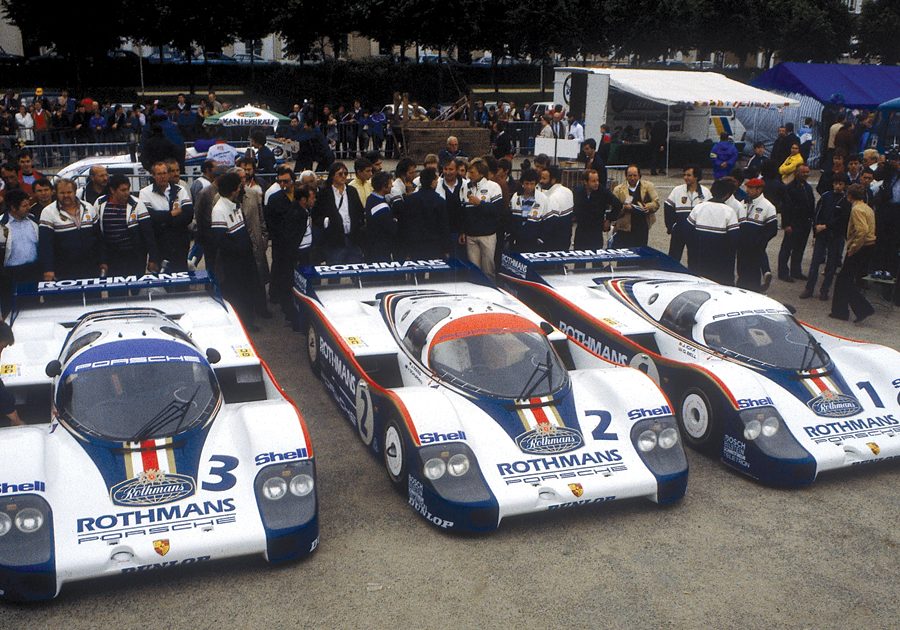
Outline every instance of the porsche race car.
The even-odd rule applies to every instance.
[[[217,295],[190,289],[210,285],[205,273],[180,272],[127,278],[115,277],[43,282],[16,299],[44,302],[14,311],[12,322],[16,343],[3,352],[2,377],[27,425],[0,429],[0,595],[12,601],[54,598],[65,583],[95,577],[135,573],[243,555],[261,555],[274,564],[310,554],[318,544],[317,494],[312,446],[302,418],[254,350],[233,309]]]
[[[294,293],[305,314],[309,360],[366,448],[383,460],[389,478],[415,511],[434,525],[446,529],[479,532],[493,530],[508,516],[642,496],[663,504],[679,501],[686,489],[687,463],[668,401],[655,384],[641,372],[609,365],[605,369],[571,370],[570,343],[566,337],[506,293],[491,285],[478,270],[457,261],[416,261],[307,267],[296,272]]]
[[[715,283],[696,276],[664,254],[649,248],[504,254],[500,274],[503,285],[588,352],[575,355],[577,368],[609,361],[638,368],[651,376],[672,399],[684,440],[690,446],[719,455],[724,463],[764,483],[786,487],[811,483],[821,471],[890,460],[900,455],[900,354],[895,349],[838,337],[798,321],[787,307],[763,295]]]

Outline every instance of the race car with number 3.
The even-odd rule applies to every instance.
[[[383,460],[389,479],[417,513],[439,528],[476,532],[496,529],[503,517],[643,496],[663,504],[680,500],[686,489],[687,463],[667,399],[644,373],[607,364],[606,369],[571,370],[570,341],[514,298],[490,284],[477,269],[456,261],[431,260],[399,263],[352,264],[304,268],[295,274],[295,294],[306,320],[309,361],[366,447]]]
[[[205,272],[46,281],[17,296],[17,300],[41,300],[45,303],[18,308],[11,321],[16,343],[4,352],[3,379],[27,425],[0,429],[0,595],[9,601],[53,598],[66,583],[95,577],[137,573],[236,556],[260,555],[273,564],[305,556],[318,544],[317,494],[312,446],[302,418],[255,352],[233,309],[219,297],[194,286],[210,284]]]
[[[694,275],[666,255],[650,248],[511,254],[503,256],[501,278],[510,291],[568,335],[594,358],[576,366],[588,367],[603,359],[644,370],[660,385],[673,402],[685,443],[719,456],[726,465],[770,485],[793,486],[811,483],[820,472],[895,459],[900,453],[900,354],[895,349],[838,337],[798,321],[787,307],[765,296],[734,287],[717,284]]]

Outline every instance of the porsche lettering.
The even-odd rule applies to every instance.
[[[191,363],[201,363],[200,357],[195,355],[183,355],[179,356],[161,355],[156,356],[134,357],[126,357],[115,359],[104,360],[86,363],[75,366],[74,371],[77,372],[84,369],[91,369],[140,364],[178,362]]]

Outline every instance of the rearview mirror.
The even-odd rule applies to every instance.
[[[545,321],[540,321],[540,327],[545,335],[549,335],[553,332],[554,328],[550,323]]]
[[[214,364],[218,363],[221,359],[221,355],[216,349],[212,348],[208,348],[206,351],[206,358],[210,364]]]
[[[58,360],[53,360],[48,363],[45,368],[45,372],[48,377],[53,378],[58,377],[61,373],[61,362]]]

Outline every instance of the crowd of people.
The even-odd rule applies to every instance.
[[[290,287],[297,264],[368,262],[455,257],[467,259],[493,277],[501,253],[645,246],[661,207],[671,256],[702,276],[755,291],[766,291],[773,277],[765,247],[777,235],[779,213],[783,235],[775,270],[779,281],[805,283],[798,297],[831,300],[831,316],[847,320],[851,308],[860,322],[873,312],[856,286],[863,275],[890,281],[896,276],[900,195],[900,152],[846,152],[859,141],[845,116],[835,120],[826,150],[830,166],[822,171],[816,191],[809,184],[809,120],[798,137],[790,123],[781,128],[769,156],[761,142],[743,169],[732,140],[725,134],[710,152],[711,187],[702,185],[704,168],[694,164],[683,169],[683,181],[663,200],[637,164],[627,165],[623,182],[609,189],[603,147],[610,142],[607,128],[598,139],[585,138],[582,124],[556,107],[542,115],[542,133],[581,141],[578,184],[572,189],[564,185],[563,170],[544,154],[523,163],[519,177],[513,176],[513,146],[503,139],[504,123],[521,117],[514,104],[491,110],[483,121],[496,129],[491,153],[470,159],[454,136],[421,163],[402,157],[393,173],[384,172],[379,123],[356,101],[351,110],[319,110],[310,102],[295,105],[288,122],[273,131],[277,137],[298,143],[295,164],[276,167],[262,131],[251,133],[251,151],[231,155],[227,163],[213,158],[220,145],[209,139],[202,175],[189,186],[182,179],[185,145],[172,135],[183,130],[177,116],[222,112],[226,106],[212,92],[196,111],[181,94],[170,108],[156,103],[148,121],[138,105],[132,109],[143,129],[141,158],[152,177],[152,184],[133,191],[129,179],[95,165],[83,187],[64,177],[53,184],[37,170],[27,145],[0,167],[4,260],[0,304],[8,312],[15,282],[189,268],[203,259],[251,330],[257,317],[271,317],[270,304],[278,304],[291,324],[297,324]],[[359,123],[346,148],[353,157],[353,177],[346,161],[336,160],[328,129],[332,121],[350,115]],[[57,112],[73,105],[76,116],[88,105],[64,95],[47,108]],[[649,125],[646,137],[663,147],[664,131]],[[813,236],[811,266],[803,269],[803,255]],[[45,109],[39,93],[31,109]],[[92,100],[94,115],[104,111]]]

